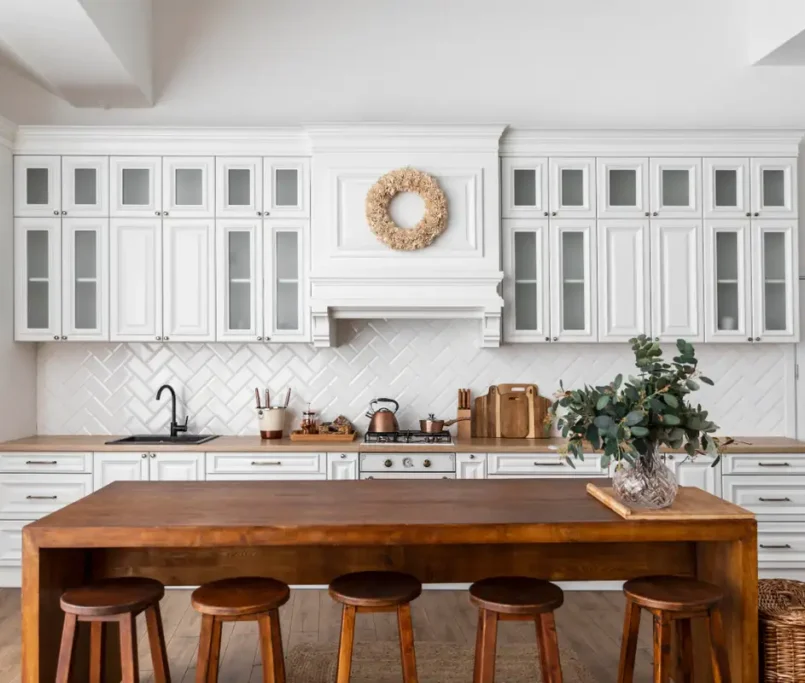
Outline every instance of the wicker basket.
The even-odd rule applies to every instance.
[[[766,683],[803,683],[805,679],[805,583],[780,579],[770,579],[759,581],[759,627],[761,666],[761,682]]]

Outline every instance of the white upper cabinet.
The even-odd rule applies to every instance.
[[[163,242],[163,341],[215,341],[215,224],[213,220],[193,219],[165,219],[162,226]]]
[[[52,217],[61,215],[61,156],[15,156],[14,161],[14,215],[21,217]]]
[[[700,218],[702,214],[701,197],[701,158],[651,158],[650,163],[650,201],[652,217],[666,218]]]
[[[309,329],[307,310],[304,246],[306,221],[296,219],[272,219],[264,221],[263,243],[264,247],[264,334],[268,341],[308,341]]]
[[[109,220],[102,218],[64,218],[62,228],[62,335],[64,340],[83,341],[100,341],[109,339],[109,287],[109,253],[108,246]]]
[[[596,278],[595,249],[595,220],[584,220],[561,219],[550,221],[550,231],[551,269],[550,276],[551,324],[551,341],[597,341],[596,315],[597,303],[593,294],[593,284]]]
[[[263,160],[258,157],[218,157],[216,161],[216,216],[220,218],[240,218],[263,217],[263,184],[262,180]]]
[[[753,217],[765,218],[789,218],[797,216],[797,171],[795,158],[752,158],[751,163],[751,209]]]
[[[502,199],[502,218],[541,218],[549,216],[548,207],[548,158],[520,158],[504,157],[501,162],[502,177],[501,181]]]
[[[705,341],[732,342],[747,342],[752,340],[751,265],[750,221],[744,218],[731,220],[723,219],[706,221],[704,227],[704,269]]]
[[[798,286],[797,275],[794,268],[797,251],[797,221],[767,220],[753,220],[752,225],[752,242],[753,304],[754,342],[799,342],[798,316]]]
[[[158,218],[146,219],[112,219],[110,231],[110,338],[114,341],[162,341],[162,220]]]
[[[263,174],[263,206],[264,216],[269,217],[298,218],[310,216],[309,185],[310,185],[309,172],[310,166],[309,159],[299,158],[268,157],[264,159]]]
[[[64,156],[62,160],[61,180],[62,216],[73,217],[109,217],[109,162],[108,157],[96,156],[83,157],[73,156]]]
[[[217,241],[217,340],[222,341],[264,341],[263,290],[263,237],[262,220],[256,219],[239,219],[218,220],[216,225]]]
[[[595,158],[550,158],[549,163],[549,177],[550,213],[552,217],[565,218],[577,217],[582,218],[592,218],[596,217]]]
[[[550,340],[550,307],[548,270],[549,266],[548,220],[504,219],[502,232],[504,272],[503,290],[504,302],[504,337],[506,341],[538,342]]]
[[[110,157],[110,213],[112,217],[147,218],[162,215],[162,157]]]
[[[650,225],[652,262],[651,275],[652,307],[652,335],[662,341],[675,341],[681,337],[689,341],[703,341],[702,278],[702,222],[693,220],[651,220]]]
[[[749,158],[705,158],[703,162],[703,179],[704,217],[710,219],[726,218],[731,219],[750,217],[750,199],[749,195],[750,179]]]
[[[598,217],[615,218],[643,218],[649,216],[649,160],[645,158],[597,158],[598,208]]]
[[[650,333],[649,278],[649,249],[648,218],[639,220],[629,219],[603,219],[598,221],[598,303],[599,341],[627,341],[636,336]]]
[[[164,157],[162,171],[163,197],[162,213],[163,217],[188,218],[212,218],[215,213],[215,192],[214,188],[215,174],[215,162],[213,157]]]
[[[18,218],[15,224],[15,317],[16,339],[22,341],[37,341],[60,340],[62,331],[61,318],[61,220],[52,218]]]

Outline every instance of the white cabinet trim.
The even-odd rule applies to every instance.
[[[504,219],[502,232],[504,273],[503,285],[504,307],[504,341],[543,342],[550,342],[550,310],[551,306],[549,286],[549,254],[548,231],[549,224],[547,220]],[[518,232],[535,234],[536,286],[537,328],[533,330],[518,330],[516,326],[516,290],[515,255],[515,237]]]
[[[212,218],[215,214],[215,159],[211,157],[164,157],[163,161],[162,177],[163,187],[163,216],[173,218]],[[197,205],[184,205],[177,202],[177,190],[176,175],[179,170],[201,171],[201,203]]]
[[[62,281],[61,271],[62,263],[61,234],[61,220],[57,218],[17,218],[15,222],[14,230],[15,258],[15,339],[19,341],[54,341],[60,339],[62,331],[62,303],[61,299]],[[43,231],[48,234],[48,269],[46,281],[48,285],[48,328],[29,328],[28,323],[28,293],[29,286],[27,240],[28,232]]]
[[[61,156],[15,156],[14,161],[14,217],[37,217],[41,218],[61,216]],[[47,204],[27,204],[27,169],[41,169],[46,169],[48,176],[48,189]]]
[[[597,305],[592,289],[597,277],[596,260],[592,257],[596,249],[595,221],[587,219],[559,219],[550,221],[550,242],[552,267],[550,274],[551,322],[551,341],[593,342],[597,340]],[[563,330],[563,263],[562,240],[565,233],[581,233],[583,237],[583,271],[584,275],[583,294],[585,313],[583,330]]]
[[[62,303],[62,332],[67,341],[103,341],[109,338],[109,219],[75,218],[65,218],[62,222],[62,255],[63,274],[61,287]],[[79,328],[75,325],[75,310],[77,278],[76,274],[75,233],[81,231],[94,232],[96,241],[95,278],[95,291],[96,325],[93,329]]]

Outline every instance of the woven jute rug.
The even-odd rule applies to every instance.
[[[474,652],[473,646],[446,643],[416,642],[417,669],[421,683],[465,683],[472,680]],[[394,642],[356,644],[353,653],[351,683],[399,683],[401,679],[400,647]],[[294,647],[285,658],[289,683],[332,683],[335,679],[338,648],[328,644],[307,644]],[[542,681],[536,644],[518,644],[498,645],[496,664],[496,680],[502,683],[537,683]],[[573,650],[560,646],[561,660],[565,683],[595,683],[594,679]]]

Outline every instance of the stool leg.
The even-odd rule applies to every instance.
[[[344,605],[342,613],[342,623],[340,636],[336,683],[349,683],[354,640],[356,608],[350,605]]]
[[[540,660],[544,683],[563,683],[554,612],[548,612],[536,616],[536,626]]]
[[[654,644],[654,683],[669,683],[670,679],[671,630],[669,620],[665,614],[654,614],[654,630],[653,634]]]
[[[694,667],[692,631],[690,619],[681,619],[676,621],[677,645],[677,683],[693,683],[693,671]]]
[[[498,614],[489,610],[481,609],[482,632],[479,652],[476,652],[476,656],[479,660],[476,666],[476,678],[474,683],[494,683]]]
[[[69,679],[72,657],[75,645],[75,638],[77,622],[77,615],[69,614],[65,614],[60,649],[58,659],[56,677],[56,683],[68,683]]]
[[[136,638],[136,629],[135,616],[132,614],[123,614],[119,619],[121,667],[122,673],[122,683],[139,683],[139,674]]]
[[[640,606],[627,598],[626,605],[618,675],[617,679],[618,683],[632,683],[634,674],[635,663],[641,612]]]
[[[398,606],[397,611],[402,664],[403,672],[403,683],[418,683],[414,642],[414,638],[410,604],[406,603]]]
[[[215,620],[213,616],[209,615],[203,615],[199,644],[196,673],[196,683],[207,683],[208,674],[210,669],[210,661],[213,637],[213,632],[215,625]]]
[[[725,639],[721,614],[718,607],[711,607],[708,617],[710,630],[711,648],[711,654],[713,674],[713,679],[715,683],[731,683],[731,678],[729,668],[729,662]]]
[[[483,609],[479,609],[478,614],[478,620],[476,634],[476,638],[474,658],[474,666],[473,683],[477,683],[480,679],[481,659],[483,639],[484,611]]]
[[[145,614],[149,643],[153,665],[154,677],[154,683],[171,683],[163,627],[159,605],[155,604],[145,610]]]
[[[268,614],[259,617],[260,642],[263,667],[263,683],[286,683],[285,670],[278,610],[271,610]]]
[[[90,683],[102,683],[103,677],[103,670],[105,655],[105,643],[104,622],[91,622],[90,649]]]
[[[213,618],[213,622],[209,657],[207,667],[207,683],[217,683],[219,674],[222,627],[223,622],[219,619]]]

